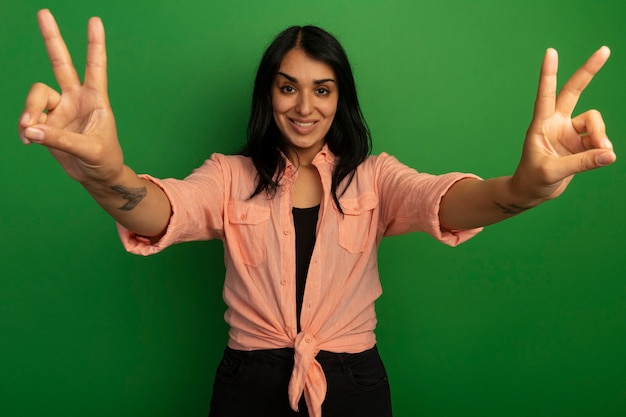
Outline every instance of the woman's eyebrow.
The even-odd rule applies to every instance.
[[[291,82],[297,84],[298,82],[297,78],[294,77],[283,72],[280,71],[276,74],[281,75]],[[326,79],[315,80],[314,79],[313,84],[317,85],[326,83],[327,82],[331,82],[336,83],[335,79],[330,78],[326,78]]]

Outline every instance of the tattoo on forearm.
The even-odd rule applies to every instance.
[[[133,210],[146,195],[147,191],[146,187],[136,188],[131,188],[119,185],[110,187],[115,191],[121,194],[124,199],[128,200],[126,204],[117,208],[123,211],[129,211]]]
[[[494,201],[494,203],[497,207],[501,209],[502,213],[510,215],[513,215],[521,213],[531,208],[529,207],[523,207],[512,203],[504,204]]]

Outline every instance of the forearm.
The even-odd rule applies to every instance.
[[[149,237],[160,237],[167,227],[171,214],[171,205],[163,190],[151,182],[137,176],[129,167],[125,166],[119,176],[105,183],[99,182],[86,182],[81,184],[100,206],[125,228],[138,234]]]
[[[440,207],[439,217],[442,228],[453,230],[462,230],[485,226],[510,218],[540,204],[542,201],[524,198],[513,191],[511,177],[498,177],[482,181],[475,179],[463,179],[451,187],[443,198]]]

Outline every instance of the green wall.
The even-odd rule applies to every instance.
[[[626,56],[625,3],[620,0],[471,1],[451,0],[342,1],[338,0],[298,1],[143,1],[3,0],[0,6],[0,73],[1,77],[0,124],[0,416],[206,416],[214,370],[227,338],[220,292],[224,271],[220,241],[182,244],[147,259],[124,253],[112,222],[76,183],[67,177],[42,147],[21,145],[15,128],[28,88],[35,80],[55,84],[36,25],[36,10],[47,6],[55,13],[78,66],[84,66],[86,21],[90,15],[102,16],[107,31],[111,97],[127,162],[136,170],[163,177],[184,177],[213,152],[233,152],[244,139],[252,81],[260,53],[276,33],[290,24],[317,23],[337,35],[352,58],[363,109],[374,136],[376,152],[387,151],[420,170],[435,173],[457,170],[474,172],[485,177],[510,174],[515,167],[532,110],[540,61],[547,46],[560,50],[561,83],[602,43],[612,47],[613,57],[584,94],[578,109],[597,108],[602,111],[619,158],[613,166],[578,176],[561,198],[488,230],[457,248],[448,248],[421,234],[386,239],[380,249],[380,269],[385,293],[379,303],[379,345],[390,374],[396,416],[551,416],[625,416],[626,412],[626,262],[623,242],[626,168],[619,155],[626,133],[624,112]]]

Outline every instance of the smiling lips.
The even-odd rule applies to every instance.
[[[307,129],[313,126],[316,122],[312,121],[308,122],[302,122],[291,119],[291,122],[298,127],[305,129]]]

